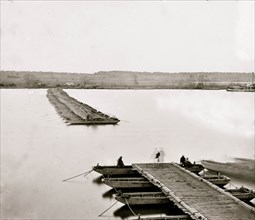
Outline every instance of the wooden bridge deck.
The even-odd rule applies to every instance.
[[[116,124],[120,121],[117,118],[113,117],[111,117],[97,110],[86,104],[82,103],[75,99],[69,96],[66,92],[59,88],[52,88],[47,90],[47,96],[51,104],[55,107],[56,111],[60,114],[61,117],[65,119],[67,123],[75,125],[81,124],[86,125],[90,125],[111,124]]]
[[[248,220],[255,219],[255,209],[248,205],[242,202],[223,190],[194,174],[175,164],[169,163],[165,163],[163,164],[133,164],[133,168],[162,190],[163,193],[180,208],[193,219],[228,220]]]

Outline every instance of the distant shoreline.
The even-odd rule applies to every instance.
[[[201,72],[179,73],[166,73],[132,72],[118,71],[100,72],[93,74],[65,73],[43,72],[5,71],[1,71],[0,88],[31,88],[35,89],[44,88],[53,88],[57,87],[65,89],[130,89],[134,90],[161,89],[184,89],[191,90],[189,89],[204,90],[225,90],[232,86],[241,86],[253,83],[254,73],[243,73],[231,72],[227,73],[213,72],[207,73]]]

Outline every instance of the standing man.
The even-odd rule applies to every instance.
[[[181,158],[180,157],[180,162],[181,166],[185,166],[185,162],[186,160],[183,154]]]
[[[160,159],[160,151],[158,151],[155,156],[156,161],[159,163]]]

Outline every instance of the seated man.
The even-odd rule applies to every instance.
[[[186,158],[184,164],[185,167],[191,167],[192,165],[192,163],[188,160],[190,159]]]
[[[124,167],[124,164],[122,160],[122,156],[121,155],[117,161],[117,167],[120,167],[118,168],[123,167]]]

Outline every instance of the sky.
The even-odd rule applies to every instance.
[[[1,70],[62,72],[91,73],[114,70],[129,71],[172,72],[254,72],[254,1],[136,1],[28,1],[14,1],[1,1]]]

